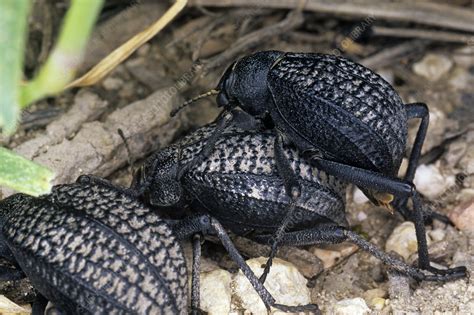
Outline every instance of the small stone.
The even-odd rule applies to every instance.
[[[453,62],[447,57],[443,55],[430,53],[430,54],[425,55],[423,59],[413,65],[413,71],[417,74],[431,81],[437,81],[451,69]]]
[[[366,301],[369,301],[375,298],[383,298],[387,297],[387,291],[381,288],[374,288],[376,289],[371,289],[364,292],[363,296]]]
[[[383,309],[385,305],[386,299],[378,297],[376,298],[374,298],[368,303],[370,307],[374,309],[375,310],[379,311]]]
[[[349,299],[345,299],[337,302],[333,307],[333,314],[338,315],[360,315],[369,314],[370,310],[363,298],[357,297],[357,298]]]
[[[465,137],[465,143],[467,143],[467,149],[463,156],[458,163],[458,166],[462,171],[465,175],[474,174],[474,130],[472,130],[467,133]]]
[[[425,165],[423,164],[417,168],[414,180],[414,183],[418,191],[430,199],[434,199],[441,195],[448,188],[455,184],[455,177],[452,175],[447,175],[442,174],[438,166],[434,164]]]
[[[432,241],[437,242],[444,240],[444,239],[446,235],[446,231],[443,229],[439,229],[439,228],[427,232],[427,233]]]
[[[274,259],[272,267],[265,283],[265,286],[275,299],[277,303],[287,305],[305,305],[311,303],[311,297],[309,289],[307,287],[307,281],[294,265],[278,258]],[[249,311],[255,315],[259,314],[266,315],[267,313],[265,306],[251,284],[240,270],[234,278],[232,286],[234,289],[235,299],[239,300],[241,307]],[[257,276],[261,275],[263,271],[262,265],[267,262],[267,258],[262,257],[247,260],[247,264]]]
[[[336,262],[340,260],[342,256],[340,252],[332,250],[318,248],[314,248],[312,251],[314,255],[316,255],[323,263],[324,269],[326,269],[330,268],[336,264]]]
[[[461,230],[465,230],[474,231],[474,199],[464,202],[453,209],[449,215],[450,220],[455,224],[455,226]]]
[[[207,312],[211,315],[214,314],[228,314],[231,306],[231,287],[232,275],[226,270],[219,269],[211,272],[201,274],[200,282],[201,280],[200,305],[201,309]]]
[[[361,222],[367,219],[368,218],[367,214],[363,211],[359,211],[357,214],[357,216],[356,216],[358,221]]]
[[[105,79],[102,84],[105,89],[108,90],[116,90],[120,88],[123,84],[123,80],[119,78],[111,77],[109,77]]]
[[[459,139],[462,141],[456,141],[450,144],[446,153],[445,154],[444,158],[450,167],[453,168],[456,166],[466,153],[468,148],[468,146],[464,139]]]
[[[393,251],[401,255],[406,261],[410,256],[410,255],[418,250],[414,223],[410,222],[404,222],[397,226],[389,237],[386,243],[385,248],[387,252]],[[428,245],[430,244],[430,240],[427,236]]]
[[[355,187],[354,190],[353,197],[353,201],[357,204],[363,204],[369,201],[369,200],[365,195],[359,188]]]
[[[465,69],[464,68],[456,67],[455,69],[450,76],[448,82],[449,85],[454,88],[460,90],[464,90],[468,89],[472,87],[474,83],[474,75],[473,75]]]

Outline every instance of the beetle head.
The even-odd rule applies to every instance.
[[[219,107],[223,107],[227,109],[238,106],[250,114],[255,116],[264,114],[268,111],[267,106],[271,99],[271,94],[267,82],[267,76],[274,62],[280,58],[283,53],[278,51],[264,51],[250,55],[238,60],[228,67],[221,79],[217,87],[219,91],[217,98],[217,103]]]
[[[140,169],[135,176],[134,181],[132,185],[132,189],[140,192],[140,194],[144,195],[150,204],[157,207],[166,207],[173,206],[179,203],[183,194],[182,187],[176,176],[178,162],[177,159],[177,151],[170,147],[154,154]]]

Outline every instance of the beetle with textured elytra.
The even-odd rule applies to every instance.
[[[238,107],[258,120],[271,123],[266,126],[275,130],[275,155],[280,175],[284,181],[287,194],[296,202],[302,190],[289,165],[288,159],[283,153],[283,144],[291,144],[301,151],[313,165],[343,180],[357,185],[374,204],[386,207],[393,212],[394,208],[415,224],[418,245],[419,267],[431,272],[455,279],[466,275],[466,268],[440,269],[431,266],[429,260],[421,198],[414,185],[413,180],[429,122],[429,111],[424,103],[404,104],[392,86],[370,69],[341,57],[312,53],[289,53],[278,51],[261,51],[235,61],[225,72],[216,89],[190,100],[172,112],[172,117],[183,107],[204,96],[217,94],[217,104],[225,110],[217,121],[216,130],[199,156],[181,167],[177,174],[178,179],[212,153],[217,140],[233,118]],[[408,169],[403,179],[397,178],[407,142],[408,119],[421,118],[421,123],[409,159]],[[294,214],[289,210],[271,248],[276,248],[289,217]],[[413,203],[412,210],[408,208],[407,203],[410,197]],[[244,127],[249,127],[254,122],[246,121]]]
[[[178,240],[206,230],[218,235],[233,258],[253,285],[268,308],[272,306],[285,311],[298,311],[304,308],[276,304],[275,300],[259,281],[230,241],[224,229],[216,220],[204,215],[181,222],[174,232],[173,222],[165,221],[153,210],[137,200],[135,190],[119,187],[101,178],[83,175],[75,183],[55,186],[50,194],[36,198],[22,194],[17,194],[0,201],[0,256],[13,264],[16,268],[0,267],[0,281],[15,280],[27,276],[38,292],[37,299],[33,305],[33,314],[43,314],[48,300],[52,302],[56,310],[71,314],[187,314],[187,287],[188,277],[184,256]],[[197,311],[199,299],[198,287],[193,286],[191,310]],[[193,284],[199,272],[199,256],[194,251]],[[316,306],[308,305],[304,310],[317,310]],[[194,247],[200,247],[199,241]]]
[[[282,233],[281,244],[293,246],[339,243],[345,241],[352,242],[381,260],[392,268],[418,280],[439,281],[450,280],[451,276],[439,275],[426,275],[422,271],[386,254],[374,245],[348,229],[345,214],[345,199],[346,183],[311,166],[295,148],[285,148],[284,153],[291,161],[290,167],[297,176],[297,180],[304,188],[296,203],[285,193],[284,182],[278,173],[274,151],[275,134],[271,131],[243,130],[230,125],[221,135],[215,145],[215,149],[210,156],[184,174],[180,181],[175,177],[180,164],[189,162],[198,156],[215,130],[214,124],[201,128],[168,147],[160,150],[151,155],[136,175],[131,190],[135,192],[151,205],[160,209],[169,215],[181,220],[174,227],[175,234],[180,238],[190,234],[189,229],[196,231],[201,222],[192,216],[208,215],[227,229],[265,244],[272,240],[272,236],[278,229],[289,208],[294,207],[289,231]],[[197,281],[198,274],[193,272],[193,284]],[[175,212],[186,208],[187,213]],[[306,310],[304,304],[300,310]],[[240,268],[245,267],[241,262]]]

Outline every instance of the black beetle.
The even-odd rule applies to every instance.
[[[284,153],[288,158],[292,169],[298,176],[298,182],[303,187],[301,195],[294,204],[292,199],[285,193],[285,184],[278,171],[273,148],[275,136],[271,131],[258,132],[253,130],[244,131],[237,128],[227,128],[215,144],[213,153],[200,164],[186,172],[179,181],[176,177],[180,162],[185,163],[197,157],[215,130],[214,126],[207,126],[200,129],[171,146],[156,152],[144,163],[131,189],[139,191],[153,207],[167,207],[167,212],[172,214],[175,208],[188,207],[192,213],[208,214],[234,233],[244,235],[262,243],[272,242],[272,234],[279,229],[281,220],[285,217],[289,207],[294,206],[294,215],[288,225],[290,232],[282,233],[281,242],[287,245],[297,245],[337,243],[351,241],[392,267],[419,280],[442,281],[451,279],[443,275],[426,275],[419,270],[391,257],[355,233],[348,230],[345,215],[345,183],[311,166],[296,149],[285,148]],[[181,222],[174,230],[178,236],[188,229]]]
[[[132,196],[104,181],[83,175],[73,184],[55,186],[51,194],[36,198],[21,194],[14,195],[0,202],[0,251],[3,256],[19,266],[40,293],[39,298],[33,307],[34,313],[43,314],[46,299],[51,301],[59,311],[68,314],[187,314],[187,272],[184,255],[179,243],[166,222]],[[18,278],[18,272],[13,272],[11,278]],[[2,279],[9,278],[5,270]]]
[[[178,241],[200,232],[217,234],[233,259],[238,263],[267,306],[273,306],[285,311],[318,310],[312,305],[302,308],[276,304],[274,299],[258,280],[231,242],[222,226],[214,219],[207,216],[194,217],[178,222],[164,220],[154,211],[137,200],[136,191],[112,185],[104,179],[83,175],[73,184],[55,186],[51,194],[36,198],[21,194],[14,195],[0,202],[0,256],[17,265],[19,269],[1,268],[0,280],[12,280],[20,278],[26,274],[40,294],[34,305],[34,312],[41,315],[48,299],[61,311],[72,314],[187,314],[187,275],[184,256]],[[193,312],[199,311],[199,288],[194,285],[199,274],[199,258],[195,253],[193,268],[193,287],[191,299]]]
[[[451,274],[455,278],[467,274],[464,268],[440,270],[430,266],[425,233],[424,220],[420,196],[412,183],[429,122],[429,111],[424,103],[404,104],[394,89],[378,75],[369,69],[342,57],[311,53],[289,53],[278,51],[262,51],[245,57],[233,63],[225,72],[216,89],[204,95],[217,94],[217,104],[225,109],[218,123],[218,127],[199,157],[183,166],[177,174],[178,178],[210,155],[219,136],[233,118],[234,108],[239,107],[254,117],[264,121],[270,121],[277,135],[275,153],[280,175],[284,179],[287,193],[295,200],[302,192],[288,164],[288,160],[281,154],[284,141],[293,144],[317,167],[343,180],[356,184],[377,205],[384,206],[393,211],[391,203],[396,196],[395,208],[406,218],[415,222],[418,244],[419,266],[434,273]],[[410,155],[408,170],[403,180],[396,178],[406,148],[408,119],[421,118],[421,123]],[[408,197],[413,200],[413,212],[406,207]],[[293,214],[289,210],[287,218]],[[282,223],[282,231],[286,228]]]

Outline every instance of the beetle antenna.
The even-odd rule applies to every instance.
[[[198,100],[209,96],[216,95],[219,93],[219,90],[213,89],[212,90],[197,96],[191,99],[186,101],[181,105],[177,108],[171,111],[170,116],[173,117],[180,111],[185,107],[197,101]]]

